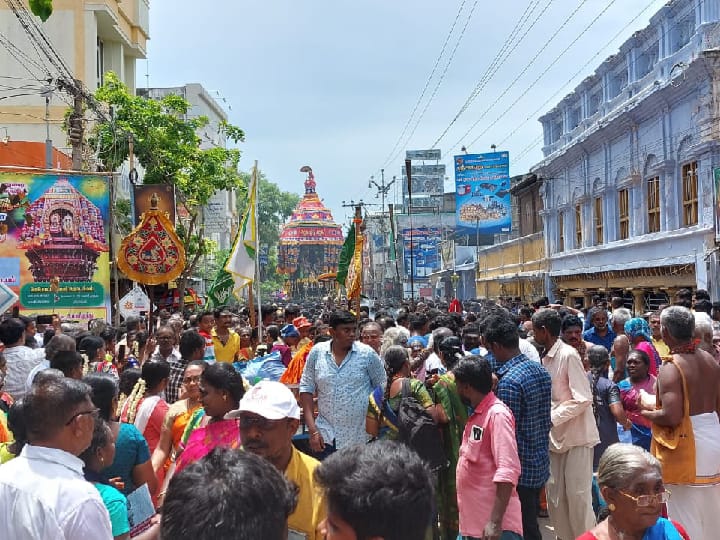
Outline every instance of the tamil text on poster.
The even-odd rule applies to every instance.
[[[69,176],[54,174],[34,174],[0,173],[0,279],[19,295],[21,314],[57,314],[64,320],[86,321],[95,318],[108,319],[110,306],[109,287],[110,276],[108,231],[109,207],[108,177],[100,176]]]

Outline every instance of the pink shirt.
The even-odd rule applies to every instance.
[[[495,483],[510,483],[516,486],[521,472],[521,464],[518,456],[515,432],[515,422],[511,410],[491,392],[490,392],[477,407],[466,423],[456,471],[457,496],[458,500],[460,532],[464,536],[482,537],[484,528],[490,519],[496,493]],[[520,500],[514,488],[502,521],[502,530],[514,532],[522,536],[522,521]]]

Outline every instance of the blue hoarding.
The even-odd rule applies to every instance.
[[[405,275],[409,278],[411,271],[413,274],[413,279],[428,279],[432,273],[441,269],[441,263],[439,245],[442,239],[442,232],[440,227],[430,227],[420,226],[411,228],[403,228],[401,231],[403,242],[404,263]]]
[[[459,155],[454,157],[456,194],[456,218],[457,234],[492,234],[509,233],[511,228],[511,210],[509,168],[509,152],[493,152],[495,153]]]

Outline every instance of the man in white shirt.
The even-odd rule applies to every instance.
[[[16,400],[22,398],[26,391],[25,383],[31,371],[45,359],[45,349],[32,349],[25,346],[25,325],[20,319],[10,318],[0,323],[0,340],[5,346],[4,355],[7,362],[7,373],[5,381],[4,391],[11,395]]]
[[[67,378],[58,378],[33,386],[24,398],[23,412],[29,440],[18,457],[0,467],[0,521],[3,525],[3,537],[15,540],[71,540],[89,538],[101,540],[112,540],[110,518],[97,489],[83,477],[83,463],[78,457],[90,444],[98,411],[91,400],[89,387],[83,382]]]

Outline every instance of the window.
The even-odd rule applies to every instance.
[[[98,88],[104,84],[104,76],[105,72],[104,65],[104,43],[98,36],[96,44],[96,79]]]
[[[629,236],[629,193],[628,189],[623,189],[618,192],[619,220],[619,239],[627,239]]]
[[[660,232],[660,181],[659,177],[652,177],[647,182],[647,195],[648,233]]]
[[[603,221],[602,198],[598,197],[594,199],[594,209],[595,231],[595,242],[597,246],[603,244]]]
[[[657,63],[659,55],[659,41],[656,41],[648,47],[638,56],[637,65],[637,77],[641,78],[650,73]]]
[[[588,101],[588,116],[591,116],[598,112],[602,103],[603,99],[602,89],[598,89],[598,90],[591,94]]]
[[[558,251],[561,252],[565,251],[564,222],[564,215],[561,211],[558,215],[558,228],[559,232],[558,243]]]
[[[582,248],[582,214],[581,205],[577,204],[575,208],[575,227],[576,241],[575,248]]]
[[[698,223],[698,189],[697,162],[692,162],[682,167],[682,188],[683,226],[691,226]]]

